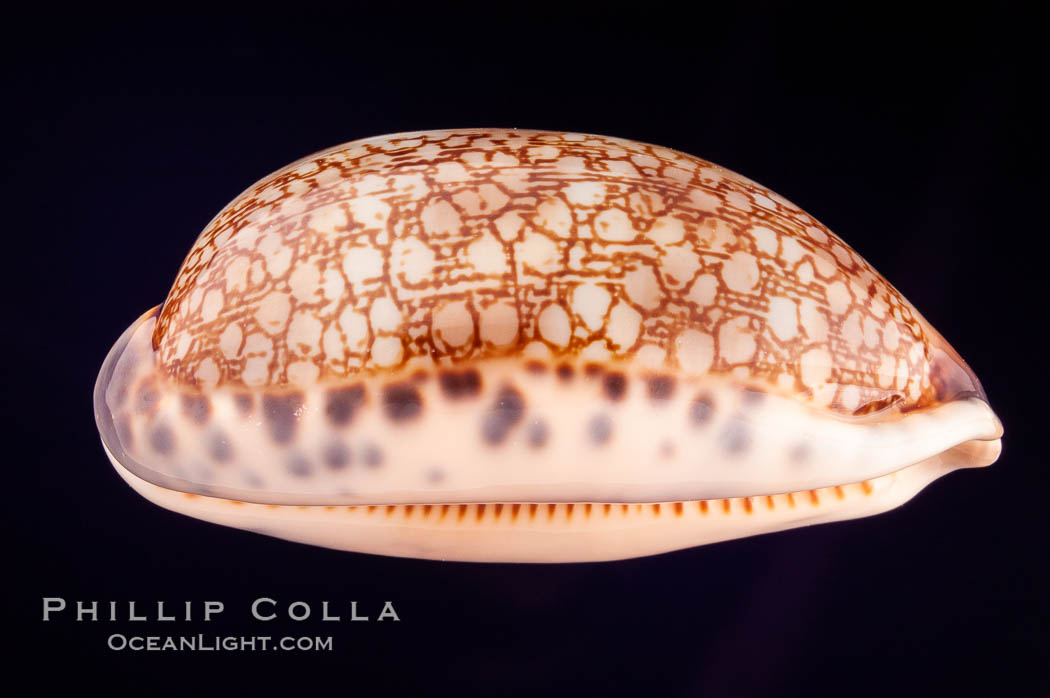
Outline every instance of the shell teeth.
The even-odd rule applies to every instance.
[[[485,523],[568,522],[607,519],[626,519],[645,516],[657,518],[667,515],[680,519],[691,513],[706,516],[715,513],[725,516],[738,514],[751,515],[765,510],[771,512],[803,506],[818,507],[833,501],[843,501],[858,496],[871,496],[875,491],[875,482],[894,477],[894,472],[881,477],[850,484],[770,495],[647,503],[573,502],[524,503],[518,502],[493,502],[446,504],[393,504],[389,505],[311,506],[256,505],[269,509],[321,510],[327,512],[369,516],[378,514],[387,519],[430,521],[434,523],[471,524]],[[226,500],[232,506],[253,506],[242,501]],[[198,495],[187,494],[191,499]]]

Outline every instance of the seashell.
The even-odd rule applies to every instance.
[[[544,562],[627,558],[816,523],[866,516],[896,507],[948,470],[991,464],[1000,454],[1001,426],[971,369],[901,294],[825,226],[784,198],[729,170],[666,148],[605,136],[521,130],[466,129],[399,134],[356,141],[303,158],[259,181],[225,207],[198,237],[163,305],[146,312],[124,333],[105,360],[95,388],[96,419],[106,451],[120,476],[155,504],[204,520],[336,549],[437,559]]]

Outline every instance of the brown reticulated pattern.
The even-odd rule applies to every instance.
[[[771,387],[844,413],[898,395],[902,406],[918,404],[930,394],[926,326],[909,303],[860,257],[811,216],[771,191],[704,160],[663,148],[609,137],[533,131],[468,129],[395,135],[354,142],[305,158],[261,180],[227,206],[203,231],[179,272],[155,329],[154,344],[163,374],[183,386],[271,387],[341,381],[355,374],[388,372],[428,364],[453,364],[497,356],[549,356],[556,360],[620,361],[696,374],[723,374]]]

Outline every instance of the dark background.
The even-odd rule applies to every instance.
[[[684,9],[643,2],[621,10],[606,6],[460,5],[438,10],[388,3],[331,12],[285,9],[112,15],[52,9],[8,24],[2,50],[6,118],[3,288],[6,453],[4,638],[9,671],[29,668],[43,695],[62,687],[125,692],[264,695],[276,688],[375,695],[558,693],[733,696],[856,695],[1046,695],[1048,690],[1046,355],[1036,329],[1045,325],[1046,176],[1041,174],[1044,127],[1031,96],[1046,87],[1036,19],[1000,3],[971,17],[958,7],[921,17],[918,6],[840,11],[757,4]],[[504,126],[584,131],[656,143],[707,158],[759,181],[818,216],[895,284],[970,362],[1005,425],[1004,455],[992,468],[951,474],[899,509],[883,515],[615,563],[534,566],[429,562],[344,553],[279,541],[182,517],[146,502],[116,477],[100,446],[92,416],[92,382],[110,345],[139,314],[163,300],[185,253],[211,216],[250,183],[296,158],[334,144],[383,133],[464,126]],[[111,632],[334,635],[334,653],[136,653],[106,650]],[[223,600],[228,610],[214,623],[40,622],[43,596],[90,601]],[[260,596],[345,607],[352,598],[375,611],[382,600],[394,601],[401,623],[249,622],[248,604]]]

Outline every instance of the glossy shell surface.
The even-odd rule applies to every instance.
[[[345,144],[302,159],[257,182],[218,214],[195,242],[165,302],[131,326],[105,362],[96,392],[96,414],[107,451],[124,478],[155,502],[205,519],[332,547],[422,557],[528,560],[613,559],[889,509],[947,470],[995,461],[1001,429],[975,376],[954,350],[884,278],[816,219],[761,185],[706,161],[658,146],[595,135],[495,129],[467,129],[391,135]],[[795,496],[815,509],[799,513]],[[381,508],[382,526],[367,518]]]

